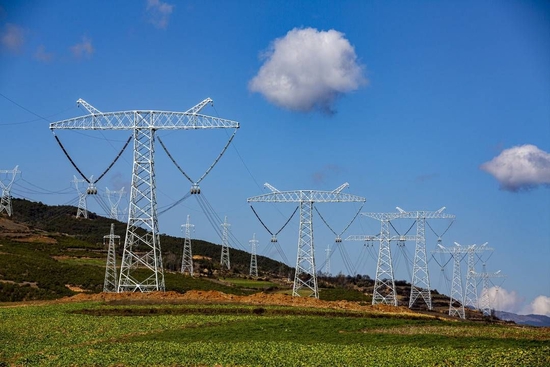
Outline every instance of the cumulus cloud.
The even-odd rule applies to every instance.
[[[336,99],[342,94],[356,90],[367,81],[363,75],[363,67],[358,63],[354,48],[341,32],[335,30],[321,31],[311,28],[300,29],[294,28],[283,37],[273,41],[268,51],[263,56],[265,60],[258,73],[249,83],[249,89],[253,92],[261,93],[267,100],[276,105],[289,110],[307,112],[317,109],[327,113],[333,113],[333,106]]]
[[[1,42],[2,46],[13,52],[19,52],[23,45],[25,40],[24,33],[24,29],[14,24],[8,23],[4,27],[3,31],[1,35]]]
[[[147,5],[146,9],[148,16],[148,21],[156,27],[162,29],[166,29],[168,24],[169,18],[173,11],[174,5],[163,2],[159,0],[147,0]]]
[[[89,58],[94,52],[95,51],[93,46],[92,43],[91,39],[88,38],[84,36],[81,42],[76,44],[70,48],[73,54],[76,58],[80,58],[84,57]]]
[[[37,49],[34,55],[35,59],[36,59],[43,62],[50,62],[53,58],[53,53],[47,52],[45,47],[44,45],[40,45]]]
[[[529,189],[541,185],[550,185],[550,154],[533,145],[525,144],[527,145],[517,146],[504,150],[497,156],[490,161],[481,165],[480,168],[492,175],[499,181],[501,189],[514,192]]]
[[[528,313],[549,316],[550,318],[550,297],[544,296],[543,295],[536,297],[531,303],[528,308]]]
[[[519,296],[515,291],[507,291],[506,289],[499,287],[492,287],[487,290],[490,302],[490,307],[496,310],[516,313],[520,311],[524,302],[524,298]]]

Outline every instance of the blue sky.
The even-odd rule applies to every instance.
[[[517,1],[487,2],[316,1],[298,2],[264,1],[147,1],[128,2],[0,1],[0,130],[2,138],[0,169],[11,169],[17,164],[22,172],[13,188],[13,195],[52,204],[73,203],[77,193],[69,188],[75,171],[63,154],[48,128],[50,122],[88,114],[75,103],[80,97],[104,112],[140,109],[184,111],[210,96],[215,104],[202,110],[206,114],[238,121],[242,125],[226,154],[201,184],[201,190],[220,218],[227,216],[238,248],[247,248],[254,232],[259,242],[259,252],[281,259],[245,199],[268,192],[262,185],[266,181],[280,190],[331,190],[349,181],[348,193],[367,198],[363,212],[394,212],[396,205],[407,210],[436,210],[443,206],[457,218],[442,239],[445,246],[489,243],[495,250],[487,262],[487,272],[501,270],[508,278],[492,280],[500,288],[494,307],[517,312],[550,313],[550,67],[550,7],[547,2]],[[195,179],[203,173],[223,148],[232,131],[158,132],[179,165]],[[56,132],[85,175],[99,175],[117,155],[130,132]],[[194,237],[221,242],[194,197],[159,217],[160,232],[178,235],[188,213],[196,229]],[[156,164],[159,208],[166,207],[184,195],[190,186],[157,143]],[[98,185],[99,190],[129,188],[132,155],[129,149]],[[318,204],[319,211],[336,232],[342,231],[359,208],[357,204]],[[291,204],[258,204],[254,207],[273,232],[277,230],[296,207]],[[334,246],[334,236],[317,216],[314,221],[317,266],[324,264],[326,246]],[[361,262],[363,243],[343,242],[347,255],[354,260],[353,270],[375,277],[375,259]],[[296,216],[278,238],[290,265],[295,266],[298,223]],[[431,286],[447,293],[451,266],[442,273],[436,261],[430,261]],[[343,234],[377,234],[380,224],[362,216]],[[448,220],[431,221],[427,233],[427,251],[435,250],[436,236],[448,229]],[[410,279],[404,254],[394,247],[397,279]],[[331,273],[349,272],[337,250],[331,259]],[[412,222],[394,223],[397,230],[404,234]],[[102,215],[103,209],[91,198],[88,207]],[[412,258],[414,243],[409,243],[406,250]]]

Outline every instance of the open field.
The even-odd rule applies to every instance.
[[[220,293],[192,292],[173,298],[171,293],[163,297],[102,295],[78,296],[68,300],[37,303],[0,304],[0,365],[7,366],[251,366],[376,366],[389,365],[414,366],[550,366],[550,329],[453,321],[391,308],[375,308],[351,302],[325,302],[313,299],[310,307],[305,299],[295,301],[284,295],[266,297],[259,295],[240,297],[228,295],[224,302]],[[269,305],[279,299],[279,305]]]

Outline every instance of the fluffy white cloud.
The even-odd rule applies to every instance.
[[[81,42],[76,44],[70,48],[73,54],[76,58],[80,58],[85,57],[89,58],[94,52],[95,51],[93,46],[92,45],[92,41],[88,38],[84,36]]]
[[[146,8],[150,23],[156,27],[162,29],[166,29],[169,19],[174,7],[174,5],[163,2],[159,0],[147,0],[147,6]]]
[[[528,313],[532,314],[545,315],[550,317],[550,297],[544,296],[543,295],[536,297],[531,303],[528,308]]]
[[[481,165],[480,168],[494,176],[500,183],[501,189],[511,191],[515,191],[532,188],[539,185],[550,185],[550,154],[533,145],[525,144],[527,145],[517,146],[502,151],[500,155]]]
[[[44,62],[48,62],[52,60],[53,58],[53,53],[51,53],[47,52],[44,45],[40,45],[37,49],[34,55],[35,58],[40,61]]]
[[[344,34],[335,30],[321,31],[311,28],[300,29],[294,28],[283,37],[273,41],[268,51],[264,56],[265,61],[258,73],[249,83],[249,90],[260,93],[268,100],[276,105],[290,110],[307,112],[316,109],[329,113],[333,112],[333,104],[337,97],[344,93],[355,90],[367,82],[363,75],[363,68],[358,63],[354,48],[344,36]]]
[[[25,41],[24,36],[24,32],[23,28],[11,23],[7,23],[4,27],[4,29],[1,35],[1,44],[6,48],[13,52],[19,52],[21,49]]]
[[[524,302],[524,299],[518,295],[515,291],[507,291],[506,289],[499,287],[492,287],[488,289],[489,300],[491,308],[496,310],[517,313],[521,310]]]

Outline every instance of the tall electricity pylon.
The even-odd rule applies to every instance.
[[[86,181],[83,179],[79,179],[78,180],[76,176],[72,176],[74,177],[72,182],[74,183],[75,188],[77,191],[79,198],[78,206],[77,211],[76,218],[83,217],[87,219],[88,218],[87,205],[87,197],[89,190],[83,191],[81,191],[79,185],[80,183],[84,183]]]
[[[437,253],[450,253],[453,259],[453,277],[451,289],[451,293],[449,307],[449,316],[458,316],[462,319],[465,319],[464,303],[461,273],[461,262],[468,250],[468,249],[455,242],[455,246],[448,248],[442,246],[438,243],[438,248],[432,252]],[[458,307],[454,304],[459,303]]]
[[[432,310],[431,293],[426,250],[425,227],[426,219],[439,219],[443,218],[454,219],[455,215],[443,214],[445,206],[436,211],[413,211],[409,212],[397,207],[397,209],[401,214],[400,218],[408,218],[416,220],[417,233],[414,259],[413,264],[413,271],[411,283],[411,291],[409,301],[409,308],[412,308],[420,295],[430,311]]]
[[[164,291],[165,287],[158,227],[155,172],[154,167],[154,147],[156,132],[160,130],[187,130],[225,128],[239,128],[238,122],[199,114],[200,110],[213,101],[208,98],[185,112],[177,112],[142,110],[103,113],[81,99],[76,102],[87,109],[90,115],[64,120],[50,124],[50,129],[95,130],[132,130],[134,140],[132,182],[128,214],[128,222],[125,239],[119,280],[118,291]]]
[[[194,225],[190,224],[190,217],[191,216],[187,215],[187,220],[186,224],[182,225],[182,230],[185,233],[184,244],[182,259],[182,264],[181,271],[182,275],[186,270],[192,278],[194,272],[193,267],[193,263],[191,243],[191,231],[194,227]]]
[[[300,220],[298,242],[297,258],[292,296],[300,296],[299,292],[302,288],[309,289],[310,293],[309,296],[319,298],[315,266],[314,247],[313,216],[313,208],[315,203],[365,202],[365,198],[342,193],[341,191],[350,185],[346,183],[332,191],[303,190],[287,191],[282,192],[267,183],[263,186],[265,186],[271,190],[271,193],[249,198],[247,199],[247,203],[256,202],[285,203],[299,203],[300,209]]]
[[[7,180],[7,184],[0,178],[0,187],[2,190],[2,195],[0,199],[0,214],[5,211],[10,218],[13,212],[12,210],[11,195],[10,191],[13,184],[15,180],[16,176],[20,172],[17,165],[13,170],[0,170],[0,174],[4,174],[11,175],[11,179]]]
[[[112,223],[109,235],[104,236],[104,246],[108,239],[108,253],[107,258],[105,275],[103,292],[118,292],[117,274],[116,263],[115,239],[119,239],[120,242],[120,236],[114,234],[114,223]]]
[[[481,253],[485,251],[493,251],[494,249],[487,246],[487,242],[479,246],[475,245],[468,246],[467,251],[467,265],[468,263],[466,283],[465,300],[464,306],[469,308],[478,309],[478,300],[477,281],[475,269],[475,259],[474,255]]]
[[[255,232],[252,239],[249,242],[251,246],[251,251],[250,272],[250,276],[256,277],[257,279],[258,275],[257,260],[256,249],[259,242],[257,239],[256,241]]]
[[[124,187],[119,190],[115,191],[112,191],[107,188],[106,189],[106,193],[110,206],[110,218],[112,219],[119,220],[119,217],[118,206],[124,193]],[[118,197],[115,199],[111,199],[112,196]]]
[[[347,241],[380,241],[375,281],[372,300],[373,305],[382,303],[397,306],[398,302],[397,299],[392,261],[390,243],[393,241],[405,242],[406,241],[416,241],[418,236],[410,235],[404,235],[390,236],[390,221],[400,217],[400,213],[361,213],[361,215],[381,221],[381,230],[379,235],[351,235],[346,238]]]
[[[330,248],[330,243],[325,250],[325,254],[326,258],[325,263],[325,272],[327,276],[329,276],[331,275],[330,256],[331,249]]]
[[[223,269],[224,265],[229,271],[230,267],[229,246],[229,229],[230,225],[227,221],[227,217],[224,218],[224,223],[220,224],[223,228],[222,235],[222,248],[221,255],[220,264]]]
[[[486,272],[486,265],[484,262],[483,267],[483,273],[475,273],[474,277],[482,279],[483,285],[483,289],[481,295],[480,303],[479,307],[482,312],[484,316],[491,316],[491,302],[489,296],[489,286],[490,278],[502,278],[506,276],[502,274],[501,275],[500,270],[494,273],[490,273]]]

